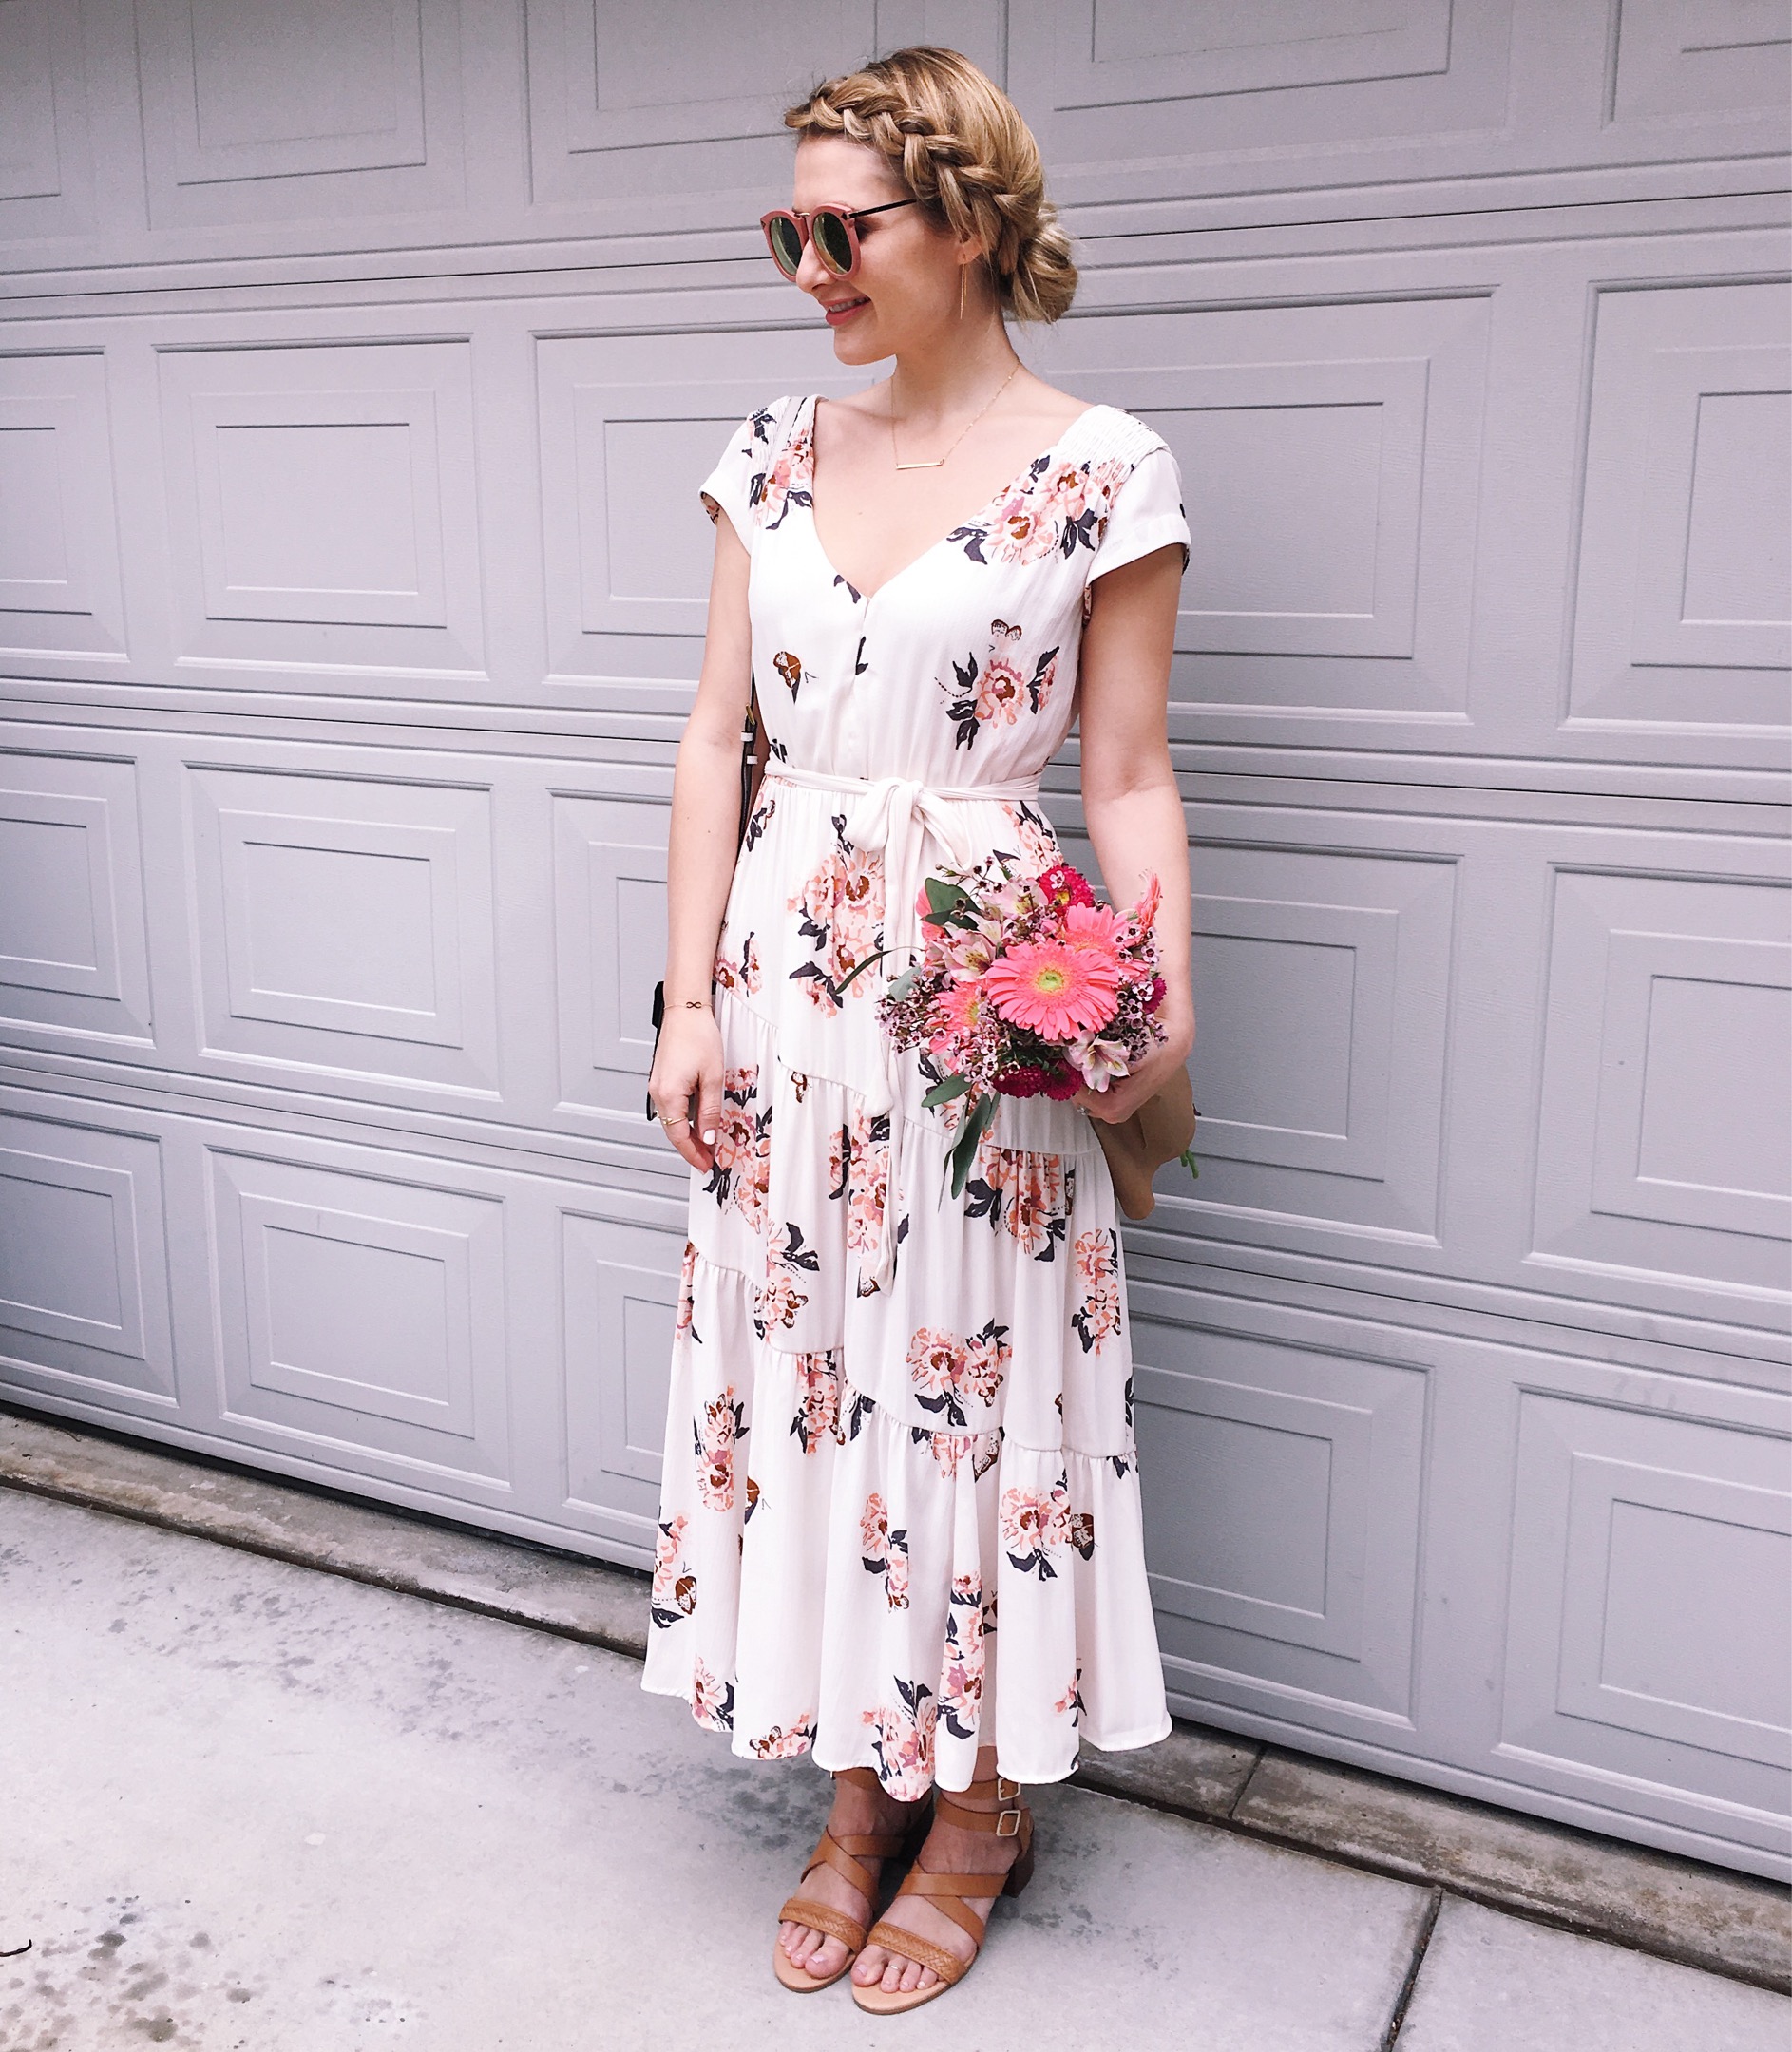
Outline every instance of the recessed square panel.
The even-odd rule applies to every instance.
[[[1763,456],[1782,445],[1792,423],[1792,305],[1783,287],[1763,284],[1606,293],[1598,302],[1583,491],[1568,711],[1571,724],[1630,725],[1723,740],[1717,760],[1763,760],[1770,730],[1785,730],[1792,628],[1792,492],[1783,466]]]
[[[275,608],[296,598],[417,599],[421,579],[410,420],[350,423],[337,419],[315,424],[236,422],[219,425],[216,442],[219,470],[218,524],[220,546],[215,609],[221,612],[230,600],[258,599]]]
[[[464,204],[466,190],[462,122],[462,10],[455,0],[136,0],[135,21],[149,212],[156,230],[214,228],[233,224],[306,223],[309,249],[318,222],[330,222],[331,244],[390,245],[391,218]]]
[[[0,756],[0,1019],[63,1036],[85,1035],[143,1042],[150,1034],[150,994],[135,772],[132,764],[72,757],[3,752]]]
[[[682,1245],[682,1237],[562,1211],[567,1506],[600,1520],[622,1517],[649,1522],[657,1515]]]
[[[376,1172],[214,1147],[208,1150],[213,1226],[218,1254],[225,1412],[235,1422],[364,1454],[383,1454],[489,1480],[507,1473],[509,1434],[505,1296],[504,1200],[457,1186],[452,1172],[415,1157],[385,1155]]]
[[[153,1139],[22,1116],[0,1115],[0,1356],[24,1375],[28,1386],[77,1396],[98,1385],[160,1403],[173,1400],[174,1386],[159,1151]]]
[[[1634,1779],[1657,1788],[1688,1788],[1771,1818],[1784,1815],[1784,1775],[1792,1759],[1792,1452],[1782,1430],[1740,1430],[1722,1417],[1701,1417],[1680,1390],[1632,1378],[1630,1403],[1592,1402],[1528,1390],[1522,1396],[1506,1644],[1502,1744],[1529,1758],[1585,1764],[1609,1780]]]
[[[117,661],[124,654],[124,631],[105,362],[99,354],[0,355],[0,656],[77,656],[89,661]]]
[[[182,124],[185,162],[181,182],[417,163],[424,162],[419,0],[183,0],[185,35],[169,50],[183,86],[190,84],[192,124]]]
[[[211,684],[280,678],[279,688],[379,694],[487,692],[469,346],[462,341],[164,351],[159,358],[175,593],[177,662]]]
[[[1094,399],[1126,408],[1164,437],[1180,469],[1191,538],[1191,563],[1183,581],[1172,684],[1172,735],[1206,742],[1249,731],[1280,744],[1292,712],[1354,719],[1366,713],[1456,722],[1468,716],[1469,609],[1462,600],[1475,577],[1488,319],[1484,298],[1090,315],[1052,341],[1052,377]]]
[[[1792,446],[1792,390],[1711,391],[1700,395],[1694,436],[1691,492],[1679,619],[1686,624],[1727,627],[1782,625],[1792,609],[1792,467],[1762,460],[1765,451]]]
[[[1339,154],[1350,152],[1353,178],[1389,175],[1378,167],[1400,142],[1430,146],[1422,159],[1410,147],[1396,161],[1435,167],[1439,142],[1479,138],[1510,119],[1512,9],[1502,0],[1469,6],[1450,0],[1260,0],[1247,8],[1227,0],[1007,0],[1008,86],[1037,133],[1061,200],[1334,184]]]
[[[1133,1338],[1147,1558],[1175,1671],[1189,1671],[1234,1700],[1251,1700],[1253,1679],[1283,1698],[1305,1689],[1401,1715],[1409,1702],[1425,1372],[1344,1352],[1317,1352],[1208,1320],[1195,1327],[1160,1320],[1154,1312],[1134,1317]]]
[[[206,1054],[302,1069],[313,1076],[391,1080],[488,1096],[497,1093],[496,968],[489,793],[477,788],[203,769],[191,773]]]
[[[55,426],[48,421],[0,421],[0,601],[30,595],[48,599],[67,591],[69,564]]]
[[[449,828],[375,820],[293,819],[227,810],[220,812],[232,1016],[452,1047],[460,1044],[462,1022],[456,834]]]
[[[751,185],[772,172],[781,110],[816,80],[853,69],[879,43],[873,0],[760,0],[750,10],[719,9],[703,0],[666,0],[651,20],[584,0],[528,0],[529,119],[535,199],[597,200]]]
[[[251,1331],[250,1380],[257,1386],[419,1423],[463,1437],[471,1437],[472,1389],[467,1340],[469,1312],[467,1235],[363,1214],[333,1214],[261,1196],[244,1196],[241,1213],[248,1241],[246,1276]]]
[[[560,1084],[562,1109],[615,1110],[639,1106],[652,1057],[651,997],[662,970],[666,941],[664,808],[658,805],[561,794],[555,796],[555,945],[559,998]]]
[[[1555,881],[1532,1263],[1679,1276],[1688,1286],[1729,1295],[1728,1316],[1775,1320],[1792,1281],[1792,1192],[1786,1168],[1792,1128],[1787,1078],[1792,1035],[1792,892],[1768,883],[1564,871]]]
[[[602,525],[581,559],[587,574],[607,564],[607,591],[588,593],[583,624],[588,631],[604,627],[612,602],[639,600],[707,605],[711,527],[695,492],[695,482],[708,475],[722,443],[738,423],[709,416],[681,420],[603,419],[598,409],[599,392],[580,392],[581,536],[588,521]],[[692,541],[685,550],[666,545],[673,535]]]
[[[0,201],[54,198],[63,184],[57,145],[52,17],[57,0],[9,0],[0,7]]]
[[[317,621],[344,627],[448,627],[435,406],[432,393],[391,390],[373,394],[293,395],[196,394],[192,405],[196,446],[211,457],[199,478],[207,618],[212,620]]]
[[[1787,47],[1792,44],[1784,10],[1775,0],[1617,0],[1612,69],[1608,90],[1608,118],[1615,124],[1657,129],[1691,115],[1784,109],[1788,97]]]

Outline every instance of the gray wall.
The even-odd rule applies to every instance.
[[[732,8],[685,0],[0,0],[0,1376],[18,1400],[620,1560],[648,1557],[684,1177],[640,1113],[672,750],[697,663],[709,536],[693,486],[741,413],[785,389],[842,390],[827,341],[762,256],[752,222],[789,178],[775,109],[808,77],[919,35],[959,45],[1004,77],[1039,131],[1087,263],[1076,317],[1022,346],[1047,375],[1143,413],[1178,451],[1196,539],[1172,685],[1195,891],[1203,1172],[1130,1236],[1151,1553],[1173,1701],[1192,1716],[1764,1873],[1788,1867],[1787,889],[1777,815],[1786,716],[1785,32],[1767,0],[770,0]],[[1077,828],[1072,763],[1052,809]]]

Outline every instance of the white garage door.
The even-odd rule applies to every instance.
[[[672,751],[697,663],[709,533],[692,488],[740,415],[778,390],[841,388],[828,344],[762,256],[752,221],[787,188],[782,102],[814,75],[925,34],[987,63],[1035,121],[1087,264],[1076,316],[1022,347],[1048,375],[1146,415],[1179,453],[1196,541],[1173,683],[1196,907],[1203,1171],[1131,1237],[1150,1546],[1173,1702],[1193,1717],[1765,1873],[1787,1867],[1787,888],[1775,807],[1786,717],[1787,407],[1782,10],[1739,0],[0,0],[0,1383],[19,1400],[627,1562],[648,1557],[684,1180],[640,1111]],[[1052,809],[1076,831],[1071,765]]]

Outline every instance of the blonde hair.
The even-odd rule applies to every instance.
[[[1011,100],[975,65],[954,50],[924,46],[905,48],[816,86],[805,101],[786,110],[784,121],[799,137],[839,135],[875,150],[938,225],[981,241],[1001,312],[1023,321],[1054,321],[1069,309],[1078,281],[1069,238],[1045,193],[1043,165],[1034,137]]]

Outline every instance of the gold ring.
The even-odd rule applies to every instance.
[[[675,1114],[672,1118],[667,1118],[662,1115],[661,1124],[669,1127],[675,1124],[690,1124],[688,1117],[680,1114]]]

